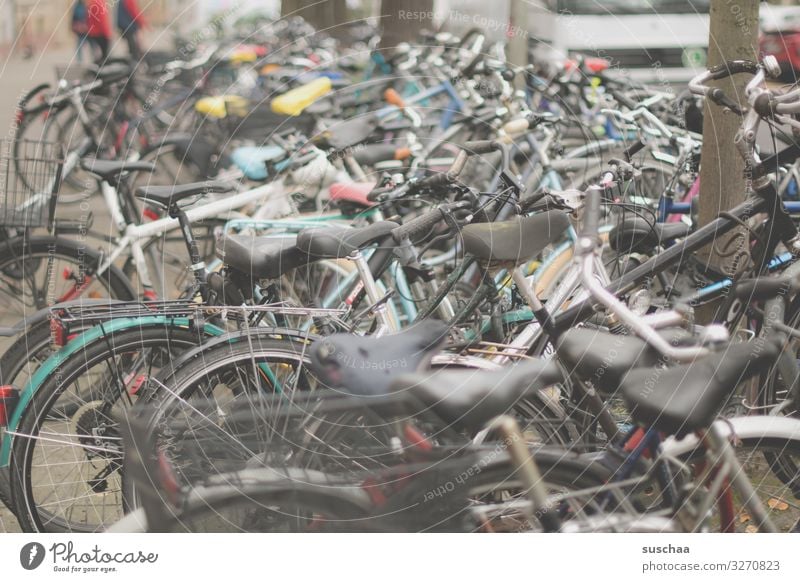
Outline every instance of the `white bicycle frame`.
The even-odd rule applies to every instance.
[[[134,264],[143,287],[147,290],[153,290],[153,282],[146,262],[143,248],[150,240],[174,229],[180,228],[178,220],[171,218],[162,218],[146,224],[129,224],[124,218],[119,202],[116,188],[105,182],[101,182],[101,191],[110,213],[112,221],[122,235],[114,247],[96,271],[98,276],[104,274],[120,256],[129,248]],[[264,206],[270,199],[286,193],[283,187],[283,181],[279,179],[253,189],[237,193],[209,203],[189,209],[187,213],[189,220],[193,222],[223,215],[252,203],[261,202]]]
[[[116,188],[104,181],[101,184],[101,191],[111,215],[111,219],[122,235],[113,250],[104,260],[97,270],[97,274],[102,275],[129,248],[141,283],[145,290],[153,290],[153,284],[146,260],[143,248],[148,241],[171,230],[180,228],[179,220],[171,218],[163,218],[141,225],[127,223],[121,209]],[[255,221],[267,219],[267,214],[272,212],[278,197],[288,195],[281,178],[271,183],[190,209],[186,213],[189,221],[193,222],[225,214],[250,204],[260,202],[260,210],[251,218]],[[355,290],[364,289],[371,304],[376,305],[375,314],[380,322],[376,335],[380,336],[386,332],[397,330],[394,320],[389,317],[388,311],[382,302],[383,298],[370,271],[364,253],[358,252],[346,258],[354,262],[362,283]],[[205,268],[204,264],[192,267]]]

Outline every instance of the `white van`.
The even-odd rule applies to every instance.
[[[574,52],[602,57],[611,61],[612,66],[628,72],[633,78],[645,81],[686,81],[706,65],[709,24],[709,0],[523,0],[528,14],[526,31],[538,54],[546,53],[556,58],[563,58]],[[483,24],[489,34],[499,40],[510,33],[502,24],[508,22],[509,0],[437,0],[435,11],[449,27],[462,29]]]

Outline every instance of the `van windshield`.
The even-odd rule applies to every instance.
[[[709,12],[710,0],[579,0],[557,0],[557,12],[578,15],[624,15],[647,14],[705,14]]]

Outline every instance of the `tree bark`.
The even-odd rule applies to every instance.
[[[281,17],[286,17],[292,15],[299,7],[299,0],[282,0],[281,5]]]
[[[391,49],[400,43],[413,41],[417,38],[420,29],[433,27],[432,17],[433,13],[433,0],[382,0],[380,12],[380,25],[382,29],[380,49]]]
[[[508,56],[509,63],[515,66],[523,67],[528,65],[528,44],[527,23],[529,6],[522,0],[510,0]],[[516,79],[517,89],[524,89],[524,76],[518,75]]]
[[[299,16],[303,18],[318,30],[335,36],[340,25],[348,21],[346,0],[282,0],[281,7],[281,17]]]
[[[704,106],[702,161],[700,174],[701,192],[699,200],[699,221],[704,225],[716,218],[720,213],[740,203],[745,199],[749,185],[745,176],[745,164],[735,148],[734,139],[741,122],[741,118],[706,99]],[[710,10],[710,26],[708,60],[709,67],[734,59],[758,60],[758,0],[712,0]],[[697,254],[710,268],[727,276],[733,276],[749,265],[747,233],[744,229],[738,229],[720,238]],[[741,106],[747,105],[743,89],[750,78],[746,75],[737,75],[714,83]],[[714,318],[713,310],[698,311],[698,318],[706,321]]]

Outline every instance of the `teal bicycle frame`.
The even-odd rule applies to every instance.
[[[155,326],[159,327],[170,326],[184,328],[188,327],[191,323],[188,318],[171,318],[163,316],[151,316],[153,317],[113,319],[91,328],[79,335],[45,360],[29,379],[21,393],[19,402],[16,407],[7,427],[3,433],[0,445],[0,468],[9,467],[11,447],[13,438],[9,438],[16,430],[23,415],[42,384],[61,364],[94,341],[111,332],[116,332],[146,326]],[[212,324],[206,323],[203,331],[209,337],[216,337],[224,334],[225,330]]]

